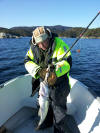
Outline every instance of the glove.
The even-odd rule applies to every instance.
[[[47,72],[46,69],[48,68],[42,68],[44,69],[41,68],[38,73],[38,74],[44,81],[46,73]]]
[[[57,78],[55,73],[54,72],[50,72],[49,75],[48,79],[48,83],[51,87],[52,86],[55,84]],[[45,77],[45,76],[47,72],[47,68],[42,68],[44,69],[40,69],[39,71],[39,75],[44,81]]]
[[[55,83],[57,79],[57,77],[55,73],[54,72],[50,72],[48,79],[48,84],[51,86],[53,86]]]

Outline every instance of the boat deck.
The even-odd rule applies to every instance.
[[[4,133],[5,129],[6,130],[8,131],[5,133],[37,133],[35,132],[42,133],[53,133],[53,127],[49,129],[37,131],[35,131],[35,126],[36,128],[38,118],[37,115],[37,106],[38,108],[37,98],[38,94],[37,93],[34,97],[30,97],[32,90],[31,82],[31,78],[30,75],[26,75],[26,76],[14,79],[10,81],[6,84],[0,89],[0,133]],[[73,127],[75,126],[75,125],[79,127],[81,133],[98,133],[98,132],[100,129],[100,100],[94,93],[90,92],[90,89],[80,82],[70,77],[71,89],[72,87],[70,94],[67,99],[67,108],[68,106],[67,114],[74,116],[74,118],[77,123],[76,125],[72,119],[68,120],[68,124],[69,124],[74,133],[76,133]]]
[[[38,122],[37,110],[33,108],[27,107],[22,108],[19,112],[18,112],[9,120],[5,123],[5,126],[8,131],[6,132],[9,133],[37,133],[37,131],[35,129]],[[53,126],[52,128],[48,128],[43,130],[38,130],[38,133],[53,133]]]
[[[7,129],[7,133],[38,133],[36,132],[41,133],[53,133],[54,129],[52,128],[54,127],[48,128],[41,130],[36,131],[35,129],[37,126],[39,119],[40,118],[36,115],[38,114],[37,109],[29,107],[25,107],[23,108],[19,111],[4,124],[5,128]],[[72,117],[69,117],[71,118],[67,121],[71,124],[69,124],[72,128],[74,133],[79,133],[77,130],[77,126],[75,122],[74,122]]]

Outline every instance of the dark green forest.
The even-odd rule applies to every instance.
[[[57,36],[64,37],[68,37],[75,38],[79,36],[80,34],[84,29],[85,28],[79,27],[70,27],[58,25],[56,26],[46,26],[44,27],[48,28],[53,32],[57,33],[59,35]],[[31,37],[32,35],[32,31],[38,26],[34,26],[32,27],[14,27],[9,29],[0,27],[0,32],[8,33],[12,35],[15,35],[21,37],[19,36],[27,37]],[[86,33],[84,35],[85,38],[100,38],[100,28],[94,28],[92,29],[88,29]]]

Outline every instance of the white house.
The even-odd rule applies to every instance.
[[[6,37],[6,33],[2,32],[0,34],[0,38],[5,38]]]

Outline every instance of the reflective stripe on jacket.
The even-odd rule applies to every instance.
[[[71,61],[68,61],[69,57],[71,57],[71,52],[69,51],[66,55],[62,60],[63,61],[59,61],[59,59],[63,57],[64,53],[70,48],[68,46],[64,41],[57,37],[56,38],[55,36],[54,41],[52,45],[54,45],[54,50],[52,51],[52,55],[50,57],[52,60],[52,62],[56,62],[55,61],[58,63],[56,64],[60,66],[57,70],[55,67],[55,72],[57,77],[60,77],[66,74],[67,74],[67,76],[69,75],[69,71],[70,71],[71,64],[69,62]],[[35,62],[34,53],[33,54],[31,47],[27,53],[25,60],[25,67],[26,69],[32,76],[33,77],[36,79],[40,78],[39,77],[39,75],[37,75],[37,73],[41,66]]]

